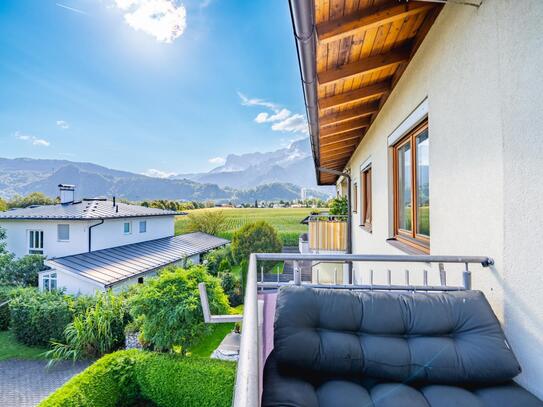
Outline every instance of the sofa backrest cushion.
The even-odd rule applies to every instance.
[[[473,383],[494,383],[509,380],[520,373],[520,366],[508,344],[497,319],[483,294],[478,291],[466,291],[435,293],[366,292],[354,292],[346,290],[316,289],[294,286],[282,287],[278,295],[274,333],[274,348],[279,364],[326,374],[364,376],[396,381],[411,381],[448,384]]]

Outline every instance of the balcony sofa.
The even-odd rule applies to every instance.
[[[281,288],[278,295],[274,331],[274,349],[265,363],[262,402],[263,407],[437,407],[459,406],[463,407],[504,406],[543,407],[543,402],[511,380],[520,373],[521,369],[486,298],[480,291],[463,291],[432,293],[382,292],[353,292],[345,290],[317,289],[295,286]]]

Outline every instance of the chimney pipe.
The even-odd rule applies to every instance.
[[[59,189],[60,203],[63,204],[70,204],[74,202],[75,190],[75,185],[65,184],[60,184],[58,185]]]
[[[114,195],[113,197],[113,206],[117,205],[116,204],[116,199]]]

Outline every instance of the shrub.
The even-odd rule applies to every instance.
[[[189,213],[188,217],[187,230],[190,232],[195,232],[199,231],[213,235],[217,235],[224,230],[225,226],[226,219],[224,213],[219,210],[205,210],[205,211]]]
[[[142,339],[146,342],[150,343],[153,348],[160,351],[170,351],[179,346],[183,353],[198,334],[204,330],[204,324],[198,288],[198,283],[205,282],[207,287],[211,312],[216,313],[224,313],[228,311],[228,300],[221,287],[219,279],[209,275],[204,266],[192,266],[188,269],[184,269],[172,267],[165,269],[156,277],[148,280],[147,284],[138,286],[133,292],[129,300],[132,315],[135,319],[142,318]]]
[[[10,318],[10,311],[9,304],[4,304],[6,305],[0,306],[0,331],[7,330],[9,326]],[[5,287],[0,287],[0,304],[4,303],[10,299],[10,294],[14,287],[9,287],[3,286]]]
[[[329,205],[330,207],[329,213],[332,215],[348,215],[348,204],[347,197],[336,197],[331,200]]]
[[[27,255],[15,260],[12,259],[6,266],[3,273],[0,274],[0,284],[38,287],[38,272],[44,269],[44,257],[40,255],[35,254],[33,255]]]
[[[273,253],[277,253],[282,251],[282,243],[278,236],[276,231],[271,225],[264,221],[258,221],[260,222],[250,223],[245,225],[234,233],[231,246],[234,257],[240,262],[248,259],[251,253],[264,253],[268,252]],[[273,264],[269,265],[266,265],[266,268],[273,267]]]
[[[231,307],[235,307],[243,303],[242,293],[242,289],[240,279],[235,277],[230,271],[225,273],[221,274],[221,285],[225,293],[228,297],[229,302]]]
[[[230,407],[232,400],[236,365],[229,362],[191,357],[185,357],[133,350],[116,352],[105,356],[81,373],[75,376],[40,403],[39,407],[112,407],[128,405],[140,397],[150,401],[161,407],[175,407],[179,406],[194,407],[198,406],[221,407]]]
[[[73,315],[73,311],[65,295],[59,292],[40,292],[36,289],[32,288],[22,288],[15,291],[9,307],[10,307],[11,327],[18,341],[28,345],[48,345],[52,339],[54,341],[59,341],[63,340],[63,333],[67,324],[71,322]]]
[[[215,276],[217,276],[219,272],[227,271],[235,264],[230,246],[219,248],[211,251],[204,256],[204,263],[206,266],[209,273]]]
[[[98,294],[94,306],[88,307],[84,313],[75,316],[74,320],[66,326],[64,333],[67,343],[53,342],[53,349],[45,354],[52,362],[64,359],[71,359],[76,360],[84,358],[91,358],[98,357],[118,349],[124,344],[124,329],[129,320],[129,315],[122,296],[116,296],[110,292]]]

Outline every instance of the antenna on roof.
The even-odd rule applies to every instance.
[[[113,197],[113,206],[117,205],[116,204],[116,199],[114,195]]]
[[[116,213],[118,213],[119,209],[118,205],[117,207],[116,205]]]

